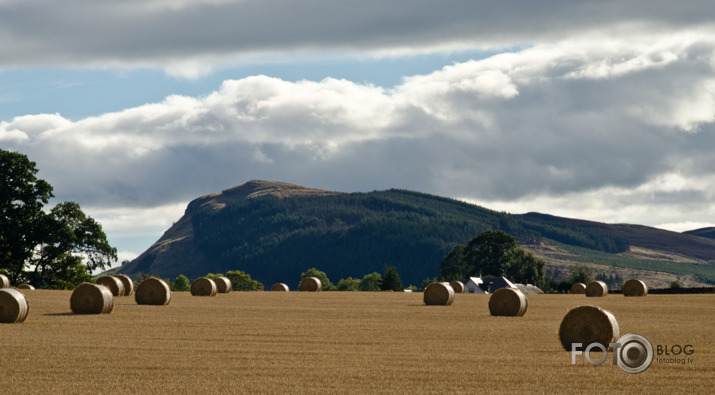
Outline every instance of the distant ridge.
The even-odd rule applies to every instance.
[[[374,271],[381,272],[385,265],[395,266],[406,284],[419,285],[424,278],[438,276],[441,259],[457,244],[465,245],[471,238],[486,230],[497,229],[514,235],[519,243],[544,258],[550,275],[563,279],[575,261],[592,264],[597,274],[608,276],[619,275],[610,282],[616,285],[619,278],[639,277],[653,287],[668,287],[672,280],[691,287],[715,284],[715,240],[691,234],[673,232],[639,225],[608,224],[536,213],[516,215],[496,211],[453,199],[411,191],[395,189],[365,193],[348,193],[318,189],[282,182],[252,180],[219,192],[198,197],[188,204],[183,216],[140,256],[116,270],[134,277],[147,274],[173,279],[181,273],[192,279],[210,273],[224,273],[229,270],[243,270],[266,285],[297,280],[300,273],[311,267],[325,271],[333,281],[348,277],[359,278]]]
[[[200,276],[204,268],[214,270],[215,265],[196,252],[193,245],[193,239],[194,233],[191,219],[194,214],[203,208],[221,209],[229,202],[244,199],[248,199],[270,195],[282,198],[300,196],[325,196],[343,193],[338,192],[304,187],[300,185],[283,182],[252,180],[219,192],[208,194],[195,199],[189,203],[183,216],[164,233],[162,237],[137,258],[121,268],[120,272],[133,275],[145,274],[168,275],[173,278],[180,273],[175,274],[177,261],[189,261],[197,268],[192,271]],[[187,271],[185,274],[194,274]]]
[[[683,232],[683,233],[697,236],[711,239],[715,239],[715,227],[705,227],[707,228],[702,228]]]

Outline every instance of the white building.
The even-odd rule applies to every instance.
[[[480,287],[483,283],[482,279],[479,277],[470,277],[466,283],[465,286],[465,293],[471,293],[482,294],[487,293]]]

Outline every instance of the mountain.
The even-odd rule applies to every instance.
[[[135,276],[150,274],[172,279],[182,273],[193,279],[210,272],[221,273],[231,270],[243,270],[267,286],[280,281],[296,286],[301,273],[312,266],[325,271],[334,282],[347,277],[360,278],[373,271],[382,272],[386,265],[395,266],[405,284],[419,285],[424,278],[438,276],[441,259],[457,244],[465,244],[473,237],[487,229],[500,229],[515,236],[520,244],[546,259],[549,272],[556,277],[563,277],[573,262],[589,262],[602,274],[647,278],[650,284],[665,285],[674,280],[692,286],[715,283],[715,240],[636,225],[613,225],[534,213],[511,215],[448,198],[397,189],[364,193],[345,193],[308,188],[294,184],[253,180],[218,193],[202,196],[190,202],[183,216],[150,248],[134,260],[120,268],[119,272]]]
[[[707,228],[702,228],[684,232],[686,234],[688,234],[707,238],[714,239],[715,239],[715,227],[705,227]]]

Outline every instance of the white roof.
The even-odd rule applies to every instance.
[[[473,283],[477,285],[483,284],[482,278],[478,277],[470,277],[468,283],[472,282]]]

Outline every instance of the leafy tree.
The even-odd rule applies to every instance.
[[[28,282],[40,288],[71,288],[80,282],[89,280],[92,270],[108,268],[117,258],[117,250],[110,246],[100,224],[83,213],[79,205],[73,202],[61,202],[46,213],[43,208],[53,196],[50,184],[36,177],[37,165],[22,154],[0,150],[0,270],[5,272],[13,283]]]
[[[514,281],[520,283],[528,283],[533,284],[540,288],[543,287],[546,281],[546,275],[544,269],[545,265],[545,261],[532,253],[522,248],[516,248],[510,254],[504,271],[504,275]]]
[[[617,273],[615,273],[608,275],[604,273],[600,273],[595,276],[595,280],[602,281],[606,283],[609,289],[621,289],[623,284],[623,280],[621,276]]]
[[[190,285],[189,280],[185,275],[181,274],[177,276],[171,287],[173,291],[184,292],[185,292],[190,290]]]
[[[308,277],[317,277],[321,282],[323,292],[324,291],[332,291],[336,289],[334,285],[329,280],[326,273],[315,268],[311,268],[301,274],[300,279],[301,281]]]
[[[673,289],[679,289],[683,288],[682,284],[677,281],[674,281],[670,283],[670,288]]]
[[[586,264],[582,263],[577,263],[569,268],[571,276],[571,284],[582,283],[587,284],[594,280],[594,275],[593,268]]]
[[[440,264],[440,275],[443,281],[463,280],[465,277],[465,266],[464,255],[465,247],[461,245],[456,245]]]
[[[443,281],[461,280],[467,277],[479,275],[488,276],[505,276],[516,282],[530,283],[542,288],[546,282],[545,263],[543,259],[539,258],[532,253],[518,246],[514,237],[502,231],[488,230],[471,239],[466,247],[458,245],[445,257],[440,266],[440,274]]]
[[[227,273],[224,275],[231,280],[232,286],[232,290],[237,291],[260,291],[264,290],[264,286],[261,282],[251,279],[250,275],[244,272],[239,270],[225,272]],[[221,275],[216,276],[220,277]]]
[[[358,291],[360,284],[361,281],[359,279],[355,279],[351,277],[346,278],[348,279],[340,279],[336,286],[336,290],[339,291]]]
[[[377,272],[373,272],[364,276],[360,282],[359,289],[361,291],[381,291],[381,285],[383,280],[381,275]]]
[[[470,240],[464,251],[464,264],[466,271],[469,276],[485,273],[500,275],[505,275],[504,270],[512,253],[518,246],[514,237],[500,230],[489,230],[482,233]]]
[[[434,282],[438,282],[439,281],[437,277],[433,277],[431,278],[427,278],[422,281],[420,288],[423,289],[427,288],[428,285]]]
[[[388,290],[399,291],[403,291],[403,285],[399,275],[395,267],[393,266],[385,266],[384,272],[380,286],[380,289],[384,291]]]

